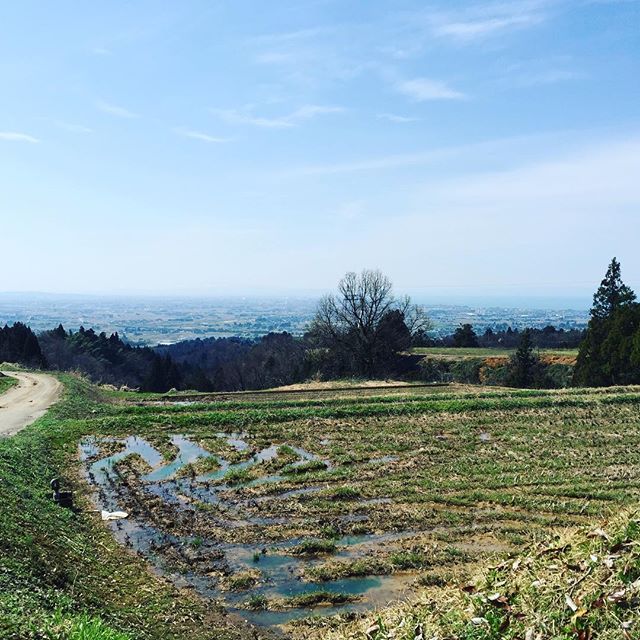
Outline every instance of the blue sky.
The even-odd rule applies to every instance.
[[[93,293],[169,293],[200,294],[314,292],[328,290],[346,271],[379,266],[400,289],[424,297],[503,295],[577,295],[594,290],[613,254],[622,261],[624,279],[640,289],[640,2],[633,0],[539,0],[506,2],[307,1],[51,2],[22,0],[0,4],[0,206],[3,268],[0,290]]]

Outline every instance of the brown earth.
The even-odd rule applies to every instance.
[[[57,379],[50,375],[40,373],[5,371],[4,375],[16,378],[18,383],[0,396],[0,437],[13,435],[30,424],[43,415],[60,397],[63,387]]]

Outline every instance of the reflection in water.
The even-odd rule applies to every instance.
[[[229,608],[251,622],[262,625],[274,625],[311,615],[314,611],[304,607],[291,607],[277,611],[247,608],[248,598],[282,599],[320,591],[360,597],[355,601],[320,608],[324,615],[379,606],[401,595],[410,580],[409,576],[368,576],[313,583],[302,580],[302,571],[321,563],[318,557],[294,555],[291,548],[303,541],[297,538],[266,547],[262,544],[227,544],[219,541],[172,534],[162,531],[151,522],[135,517],[109,524],[118,540],[131,547],[151,561],[157,570],[184,584],[191,585],[203,595],[223,600]],[[192,508],[191,499],[216,507],[211,516],[212,521],[226,528],[286,524],[288,519],[262,518],[243,514],[240,499],[228,497],[238,489],[282,481],[284,476],[272,475],[231,486],[220,482],[228,473],[242,470],[276,459],[280,446],[272,445],[254,454],[249,460],[234,464],[204,449],[183,435],[173,435],[170,442],[179,450],[174,460],[166,462],[160,452],[144,439],[134,436],[119,440],[112,438],[86,438],[80,444],[80,456],[87,466],[87,476],[97,489],[96,499],[101,509],[114,510],[120,508],[124,489],[118,480],[116,464],[135,453],[153,469],[140,477],[145,492],[159,497],[178,511]],[[213,570],[204,575],[188,571],[178,574],[163,559],[162,552],[168,549],[190,561],[199,558],[213,567],[217,562],[222,573],[229,574],[258,570],[260,578],[252,588],[242,592],[224,591]],[[408,535],[350,536],[336,540],[337,551],[334,557],[342,559],[363,555],[377,546]],[[191,478],[179,478],[180,470],[202,458],[214,457],[220,467],[214,472]],[[324,489],[318,486],[284,491],[272,496],[261,496],[254,501],[283,500]],[[249,450],[244,433],[219,434],[227,445],[240,453]],[[298,447],[287,448],[299,458],[291,467],[318,460],[316,456]],[[107,443],[119,445],[122,449],[101,459],[100,449]]]

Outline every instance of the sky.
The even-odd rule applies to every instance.
[[[490,2],[392,0],[215,0],[80,2],[24,0],[0,3],[0,291],[196,295],[316,293],[331,290],[345,272],[378,267],[393,280],[396,289],[429,300],[514,296],[572,297],[594,291],[613,255],[621,260],[624,280],[640,290],[640,6],[639,0],[534,0]]]

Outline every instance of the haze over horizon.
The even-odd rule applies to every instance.
[[[243,292],[199,294],[179,293],[95,293],[44,292],[30,291],[0,291],[0,305],[10,303],[44,304],[49,301],[61,304],[74,301],[127,302],[137,305],[167,301],[186,301],[190,303],[197,301],[207,303],[229,301],[269,301],[277,303],[289,303],[293,306],[319,300],[320,296],[334,289],[328,286],[326,290],[308,291],[303,290],[265,292],[264,290]],[[409,295],[413,302],[429,308],[444,307],[496,308],[500,307],[513,309],[581,310],[586,312],[591,306],[593,295],[585,291],[561,295],[528,293],[520,291],[476,294],[469,292],[439,291],[434,287],[430,293],[423,290],[401,290],[394,287],[394,293],[399,296]],[[0,312],[0,325],[3,316]]]
[[[0,290],[143,295],[290,295],[331,290],[346,271],[378,267],[392,279],[397,292],[439,299],[526,297],[590,299],[614,254],[621,261],[625,283],[640,290],[640,115],[640,3],[634,0],[531,0],[496,2],[421,3],[415,0],[340,3],[333,0],[283,1],[269,6],[253,1],[160,3],[148,1],[105,5],[27,1],[0,6],[0,77],[4,86],[0,112],[0,176],[3,271]]]

